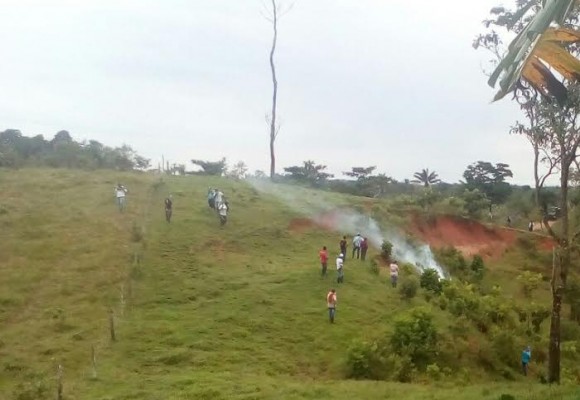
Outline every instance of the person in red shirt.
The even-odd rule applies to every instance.
[[[361,243],[361,260],[364,261],[365,261],[366,256],[368,248],[368,239],[365,237]]]
[[[322,269],[322,277],[326,277],[327,273],[327,272],[328,252],[326,246],[323,246],[322,250],[319,251],[319,256]]]

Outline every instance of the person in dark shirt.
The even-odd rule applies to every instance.
[[[347,243],[346,236],[343,236],[343,238],[340,242],[339,244],[340,246],[340,251],[345,257],[346,259],[347,249]]]
[[[171,222],[172,212],[173,203],[172,200],[172,195],[168,195],[170,196],[166,198],[164,202],[165,206],[165,212],[166,220],[169,224]]]

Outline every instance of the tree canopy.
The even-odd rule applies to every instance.
[[[284,168],[287,177],[296,181],[304,183],[309,183],[313,185],[317,185],[323,183],[328,179],[333,177],[333,175],[323,171],[328,167],[325,165],[320,165],[311,160],[307,160],[309,161],[304,161],[302,166],[293,166]]]
[[[508,164],[498,163],[494,165],[489,162],[479,161],[468,166],[463,175],[467,189],[472,190],[477,189],[484,194],[495,204],[501,203],[505,201],[511,192],[511,187],[505,180],[514,176]]]
[[[196,165],[203,170],[199,173],[203,175],[222,176],[226,172],[227,166],[226,159],[222,158],[221,160],[217,161],[209,161],[193,159],[190,161],[195,165]]]
[[[112,148],[94,140],[79,142],[74,141],[69,132],[64,130],[58,132],[52,140],[45,140],[42,135],[31,137],[24,136],[21,131],[14,129],[8,129],[0,133],[0,167],[10,167],[15,168],[27,166],[46,166],[58,168],[107,169],[129,170],[134,169],[147,169],[151,161],[139,155],[127,144],[117,148]]]

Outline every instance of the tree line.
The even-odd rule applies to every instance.
[[[95,140],[78,142],[73,139],[68,131],[64,130],[57,132],[52,140],[46,140],[41,134],[31,137],[23,136],[20,130],[8,129],[0,133],[0,167],[16,168],[32,166],[44,166],[56,168],[101,169],[131,170],[136,169],[144,170],[150,167],[150,160],[141,156],[128,145],[114,148],[105,145]]]

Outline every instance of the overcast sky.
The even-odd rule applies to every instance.
[[[225,156],[231,164],[243,159],[252,170],[269,170],[268,130],[264,119],[271,102],[271,82],[268,59],[272,28],[261,15],[262,0],[0,0],[0,88],[0,129],[20,129],[26,136],[41,134],[50,139],[58,130],[67,129],[76,140],[95,139],[113,147],[126,143],[156,163],[163,155],[173,162],[189,163],[192,158],[215,160]],[[281,130],[277,143],[278,170],[311,159],[326,165],[336,175],[355,166],[377,165],[377,170],[402,180],[424,167],[437,171],[445,181],[457,182],[468,164],[480,160],[511,164],[515,183],[532,183],[531,153],[524,139],[508,135],[509,126],[520,117],[517,107],[508,100],[490,104],[493,93],[482,72],[489,55],[471,48],[473,37],[482,30],[481,22],[501,0],[299,0],[280,23],[277,57]]]

